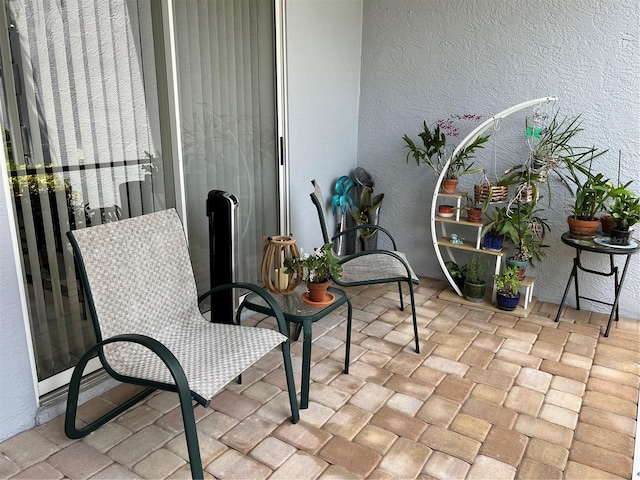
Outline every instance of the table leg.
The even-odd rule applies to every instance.
[[[558,322],[561,314],[562,309],[569,291],[574,275],[577,283],[577,268],[576,259],[574,259],[574,264],[568,281],[561,301],[558,310],[555,320],[555,322]]]
[[[350,356],[351,331],[352,327],[352,305],[349,299],[347,298],[348,309],[347,324],[346,342],[345,349],[345,360],[344,373],[347,374],[349,373]]]
[[[620,290],[620,286],[618,274],[618,270],[617,266],[614,266],[614,262],[613,255],[610,255],[610,259],[611,269],[614,273],[614,284],[615,288],[614,290],[615,298],[617,299],[619,295]],[[619,322],[619,305],[615,305],[615,320]]]
[[[624,281],[629,263],[630,261],[631,255],[627,255],[625,263],[619,283],[618,284],[617,277],[617,269],[616,272],[616,285],[615,298],[604,335],[604,337],[608,337],[614,315],[616,315],[616,321],[618,321],[618,310],[620,293],[622,289],[622,285]]]
[[[312,322],[306,318],[303,322],[303,348],[301,396],[300,407],[302,409],[308,408],[309,394],[310,372],[312,337]]]
[[[578,270],[581,264],[580,261],[580,250],[577,250],[577,255],[574,259],[574,272],[575,272],[574,276],[575,288],[576,306],[576,310],[580,310],[580,300],[579,289],[578,274]]]

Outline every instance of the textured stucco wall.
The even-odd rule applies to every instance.
[[[322,188],[326,198],[330,198],[335,180],[341,176],[351,174],[356,165],[357,154],[358,104],[359,99],[362,11],[362,0],[289,0],[287,4],[288,77],[290,182],[291,231],[296,238],[298,245],[308,252],[321,245],[322,237],[319,222],[309,195],[312,191],[311,180],[315,178]]]
[[[419,274],[442,277],[431,243],[428,216],[435,178],[425,167],[406,163],[402,137],[405,133],[416,138],[423,120],[431,123],[452,113],[473,113],[489,116],[523,101],[548,95],[558,96],[560,112],[568,115],[583,114],[585,131],[580,134],[581,143],[610,149],[598,162],[599,169],[616,179],[619,151],[623,162],[622,181],[636,179],[635,192],[640,190],[640,4],[635,0],[542,0],[535,2],[503,0],[483,0],[472,2],[461,0],[366,0],[363,13],[363,51],[358,153],[358,164],[372,172],[380,191],[387,193],[381,214],[381,224],[393,231]],[[574,250],[561,243],[560,236],[566,229],[566,218],[571,197],[555,180],[552,184],[552,203],[547,213],[551,226],[549,256],[530,273],[537,278],[534,294],[544,301],[559,302],[570,271]],[[524,113],[507,120],[477,161],[492,175],[506,165],[524,161],[528,151],[522,136]],[[621,314],[639,320],[640,278],[640,255],[633,257],[621,302]],[[612,289],[612,280],[591,276],[581,286],[584,294],[604,298]],[[591,266],[607,268],[607,258],[592,258]],[[463,177],[462,190],[468,189],[478,177]],[[603,309],[598,304],[586,303],[588,309]]]

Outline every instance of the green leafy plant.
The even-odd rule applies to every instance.
[[[522,261],[526,260],[530,261],[534,259],[541,260],[546,254],[544,248],[548,247],[543,242],[549,227],[548,222],[541,215],[542,209],[537,207],[536,202],[526,202],[516,201],[505,207],[498,207],[486,215],[488,220],[485,224],[482,231],[483,236],[488,233],[502,237],[514,247],[514,260]]]
[[[610,198],[615,198],[620,195],[628,193],[624,186],[614,187],[613,183],[608,179],[601,172],[594,175],[589,172],[587,178],[582,182],[577,184],[574,202],[571,208],[573,214],[576,219],[583,220],[595,220],[597,216],[605,207],[605,205]]]
[[[640,221],[640,198],[634,193],[629,191],[621,193],[614,197],[614,201],[608,210],[609,214],[612,216],[616,223],[616,228],[627,231],[634,225]],[[630,182],[624,186],[626,187],[632,182]]]
[[[514,252],[513,259],[517,261],[528,261],[533,265],[533,259],[540,260],[547,254],[545,250],[548,246],[543,243],[545,237],[550,227],[545,218],[541,216],[542,209],[537,207],[535,202],[522,202],[518,201],[511,205],[510,213],[510,217],[513,221],[513,228],[509,229],[516,235],[510,235],[507,240],[514,246]]]
[[[556,110],[549,125],[541,129],[536,129],[525,121],[525,132],[528,132],[531,152],[527,162],[513,166],[504,172],[497,185],[504,186],[525,184],[531,186],[534,199],[538,198],[540,187],[545,185],[550,206],[552,190],[548,177],[550,173],[554,173],[565,186],[573,193],[572,186],[580,185],[579,176],[590,176],[590,171],[593,160],[604,154],[607,150],[600,150],[594,146],[590,147],[576,145],[577,135],[583,131],[581,116],[570,117],[566,116],[561,118]]]
[[[446,261],[445,266],[449,274],[452,278],[458,285],[462,285],[464,281],[464,273],[462,269],[458,265],[458,264],[452,261]]]
[[[544,180],[549,172],[554,171],[563,183],[568,186],[571,179],[575,177],[577,172],[587,173],[593,160],[606,152],[606,150],[600,151],[595,147],[575,146],[576,136],[583,131],[581,115],[573,117],[565,116],[560,119],[558,110],[553,116],[549,125],[541,131],[539,141],[533,146],[530,159],[532,171],[538,178]],[[529,129],[527,121],[524,128]]]
[[[498,275],[494,275],[494,278],[497,292],[505,296],[514,297],[518,295],[521,286],[521,282],[518,278],[518,269],[514,266],[505,268],[502,273]]]
[[[507,207],[496,207],[494,210],[485,214],[488,221],[484,224],[482,231],[482,235],[486,235],[488,233],[500,236],[510,235],[515,235],[513,228],[514,226],[508,215]]]
[[[406,158],[407,163],[411,157],[416,161],[417,166],[423,163],[429,166],[436,174],[440,175],[449,159],[452,158],[444,178],[455,179],[462,175],[481,172],[481,168],[473,168],[474,163],[470,160],[474,159],[476,149],[484,148],[484,144],[488,141],[489,135],[476,137],[474,141],[458,152],[454,158],[450,157],[453,153],[449,153],[447,136],[457,136],[460,132],[454,124],[454,120],[479,120],[481,116],[473,115],[451,115],[448,119],[437,121],[433,127],[429,127],[424,120],[422,131],[417,134],[422,139],[422,146],[418,146],[408,135],[404,135],[405,147],[409,149]]]
[[[483,284],[487,281],[485,280],[489,267],[488,261],[483,254],[474,254],[471,258],[468,263],[464,266],[463,271],[465,281],[475,284]]]
[[[338,279],[342,276],[342,267],[339,263],[339,259],[332,252],[333,244],[329,242],[322,247],[316,248],[312,254],[304,254],[299,257],[289,257],[284,260],[285,272],[290,275],[296,273],[298,264],[303,270],[303,280],[313,283],[322,283],[328,280],[329,278]]]
[[[384,193],[376,195],[372,199],[373,192],[373,188],[364,186],[360,199],[360,209],[355,209],[352,213],[352,215],[359,225],[369,225],[373,223],[372,214],[379,209],[384,198]],[[373,228],[364,228],[360,233],[361,238],[365,238],[373,236],[378,229]]]

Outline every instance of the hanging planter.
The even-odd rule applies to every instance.
[[[519,185],[516,191],[516,199],[522,202],[529,202],[533,201],[534,197],[534,190],[532,186],[528,184]]]
[[[485,204],[489,198],[488,203],[498,203],[506,201],[508,197],[508,186],[502,186],[491,183],[483,183],[485,182],[474,185],[474,198],[475,202]]]

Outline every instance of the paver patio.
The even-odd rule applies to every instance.
[[[608,316],[566,308],[559,324],[553,321],[558,305],[538,302],[527,319],[439,300],[436,295],[446,286],[440,281],[422,277],[416,292],[422,353],[415,354],[410,313],[398,311],[396,287],[374,286],[347,289],[354,307],[350,375],[342,374],[346,315],[343,309],[315,323],[309,409],[301,411],[301,422],[291,425],[280,354],[273,351],[243,375],[243,385],[231,384],[213,399],[210,408],[195,408],[204,472],[210,478],[282,479],[349,478],[496,479],[503,478],[574,479],[632,478],[640,379],[640,322],[620,319],[606,339],[601,335]],[[190,474],[177,396],[163,391],[154,395],[79,442],[64,437],[63,415],[0,443],[0,478],[188,478]],[[132,387],[122,385],[82,405],[78,417],[87,421],[131,393]],[[302,340],[292,346],[296,371],[301,369]],[[270,326],[273,320],[257,314],[248,321]]]

